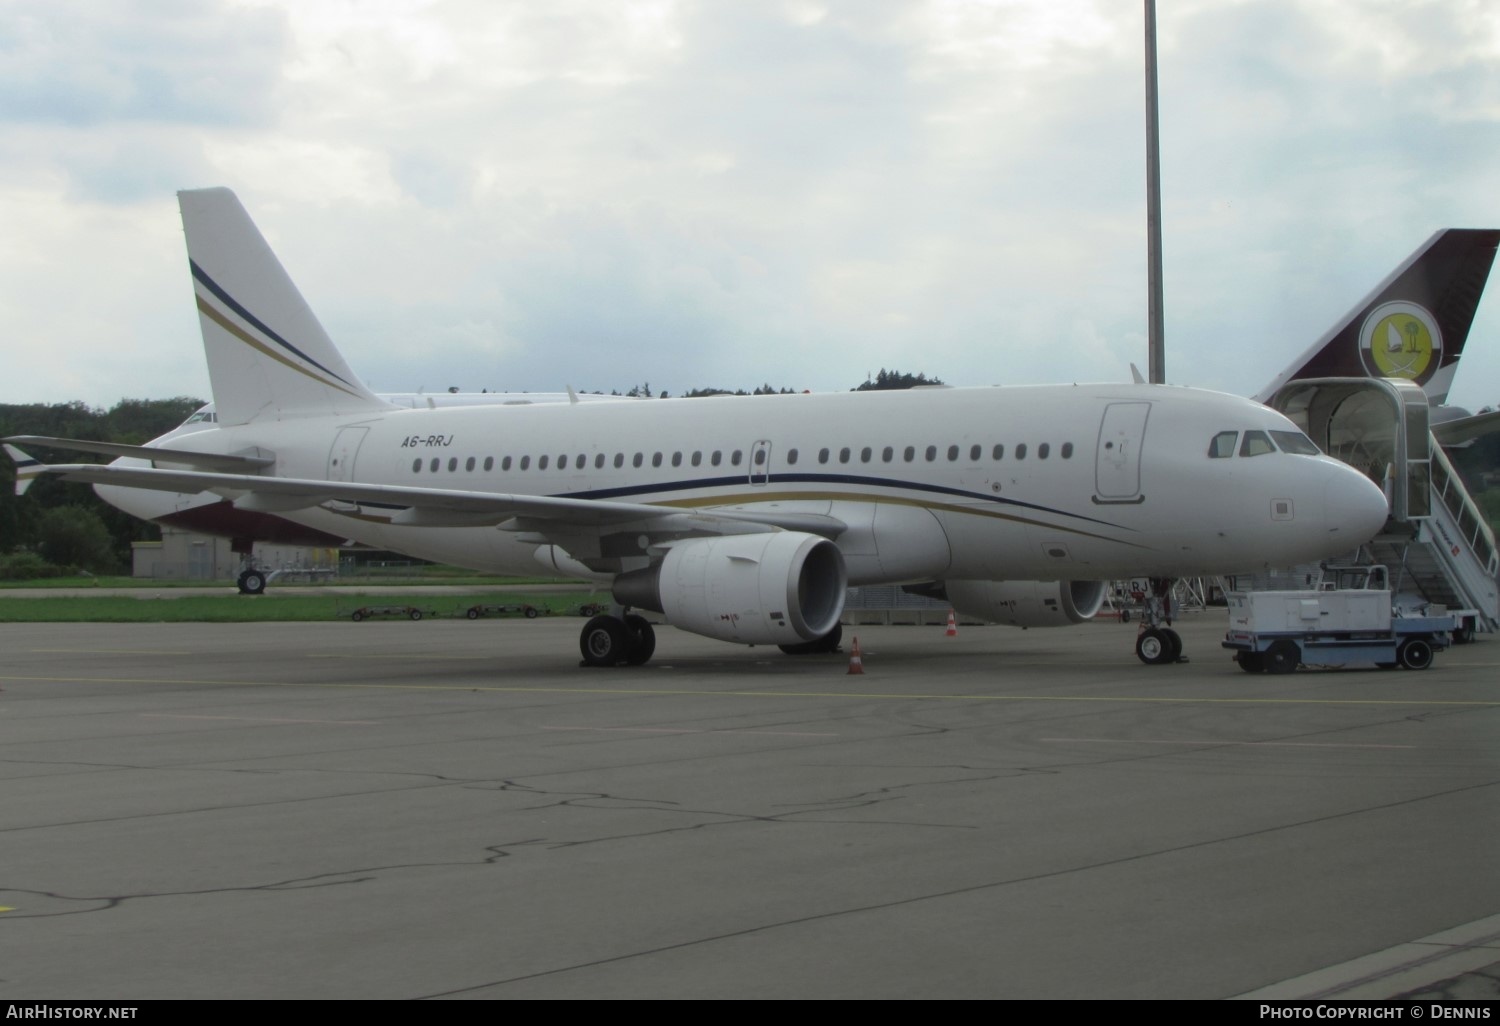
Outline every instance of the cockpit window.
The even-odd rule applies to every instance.
[[[217,419],[215,410],[210,407],[204,407],[195,412],[186,419],[181,426],[186,426],[199,423],[216,423]]]
[[[1215,435],[1211,441],[1208,453],[1209,457],[1217,459],[1224,458],[1229,458],[1234,455],[1238,436],[1238,431],[1224,431]]]
[[[1314,443],[1303,433],[1296,431],[1278,431],[1274,430],[1270,432],[1280,450],[1286,453],[1302,455],[1317,455],[1321,452]]]
[[[1246,431],[1240,450],[1240,456],[1256,456],[1277,451],[1266,432],[1257,430]]]

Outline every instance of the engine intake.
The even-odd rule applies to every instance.
[[[625,605],[664,613],[673,626],[712,638],[748,644],[793,644],[822,637],[838,624],[846,597],[847,573],[840,549],[826,538],[800,532],[780,531],[764,533],[693,539],[673,544],[659,565],[617,576],[612,589],[615,599]]]

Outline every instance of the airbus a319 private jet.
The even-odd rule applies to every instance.
[[[1241,573],[1347,554],[1379,532],[1389,511],[1382,491],[1358,471],[1324,455],[1287,418],[1249,399],[1191,388],[1141,384],[1088,384],[407,409],[370,393],[346,363],[233,193],[221,187],[178,194],[218,422],[110,464],[44,465],[11,446],[20,490],[42,473],[107,486],[221,496],[241,510],[267,512],[336,538],[496,573],[556,572],[608,586],[618,605],[581,629],[580,652],[588,665],[644,664],[656,648],[647,610],[680,629],[729,642],[778,645],[791,653],[834,650],[848,585],[890,583],[938,587],[965,614],[1024,625],[1067,624],[1096,611],[1108,579]],[[1136,651],[1150,663],[1175,661],[1182,643],[1168,627],[1142,633]]]

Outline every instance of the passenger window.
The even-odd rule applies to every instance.
[[[613,466],[618,469],[623,467],[624,459],[624,454],[617,452],[614,457],[613,462]]]
[[[795,447],[788,450],[786,458],[788,465],[796,465],[798,458],[798,451]]]
[[[512,457],[508,455],[502,459],[501,467],[502,471],[508,472],[511,468],[512,464]]]
[[[731,455],[731,465],[738,467],[742,461],[742,450],[734,450]]]
[[[653,453],[652,460],[652,465],[654,468],[658,468],[662,465],[663,455],[660,451]]]
[[[827,464],[829,457],[829,449],[823,448],[819,450],[818,460],[820,464]]]
[[[493,470],[494,464],[494,458],[491,456],[487,456],[484,461],[483,466],[484,471],[489,472]]]
[[[1262,431],[1254,430],[1245,432],[1244,438],[1240,448],[1240,455],[1247,457],[1262,455],[1276,451],[1274,446],[1266,433]]]
[[[702,462],[702,451],[693,451],[691,458],[691,464],[694,468],[700,466]]]
[[[595,469],[601,469],[605,466],[606,457],[604,453],[601,452],[595,455]]]
[[[632,456],[632,466],[635,468],[642,468],[644,459],[642,454],[644,453],[638,452]]]
[[[969,458],[971,462],[977,462],[981,457],[982,449],[980,445],[976,444],[971,446],[970,451]]]
[[[711,455],[711,464],[716,467],[720,465],[722,460],[722,455],[721,451],[715,450]]]
[[[476,458],[471,456],[467,458],[465,465],[465,469],[467,472],[471,472],[475,469],[476,463]]]
[[[1025,460],[1027,452],[1027,447],[1025,443],[1016,445],[1014,454],[1017,460]]]
[[[1064,459],[1070,459],[1073,453],[1073,445],[1071,442],[1063,443],[1061,450],[1061,457]]]
[[[681,452],[674,452],[671,459],[671,465],[674,467],[681,467],[682,457]]]
[[[538,470],[547,470],[549,463],[549,455],[542,455],[538,458],[537,465]]]
[[[412,469],[414,473],[416,472],[420,472],[422,462],[420,458],[414,460]]]
[[[1040,443],[1037,449],[1037,455],[1038,459],[1047,459],[1050,454],[1050,445],[1047,443]]]
[[[764,466],[766,462],[766,449],[756,449],[753,453],[753,462],[756,467]]]
[[[530,455],[524,455],[520,458],[519,467],[520,471],[525,471],[530,467]]]
[[[1238,431],[1224,431],[1215,435],[1211,441],[1208,452],[1209,458],[1229,458],[1233,456],[1238,438]]]
[[[993,460],[998,461],[1002,460],[1004,455],[1004,444],[997,444],[993,446],[992,455]]]
[[[959,446],[955,445],[949,445],[947,452],[947,458],[950,462],[957,461],[959,454]]]
[[[440,460],[437,458],[431,458],[429,470],[435,473],[440,469]]]
[[[841,464],[845,464],[849,462],[851,451],[848,447],[842,447],[839,453],[839,461]]]
[[[887,446],[882,449],[882,461],[886,463],[892,462],[894,455],[893,447]]]
[[[869,463],[872,456],[872,449],[869,447],[863,447],[861,451],[861,463]]]
[[[558,457],[557,465],[560,470],[566,469],[569,465],[569,458],[567,454],[563,454]]]
[[[936,460],[937,451],[936,446],[930,444],[925,451],[925,459],[929,462]]]
[[[903,458],[905,462],[913,462],[915,455],[915,448],[912,446],[907,446],[903,451]]]

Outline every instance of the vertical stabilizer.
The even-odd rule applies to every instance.
[[[182,191],[178,193],[201,328],[219,424],[230,425],[260,420],[387,410],[389,405],[372,394],[350,369],[233,192],[225,188]]]
[[[1290,380],[1321,377],[1390,377],[1417,381],[1434,407],[1445,402],[1500,240],[1500,229],[1448,229],[1437,232],[1345,317],[1255,397],[1263,402]]]

